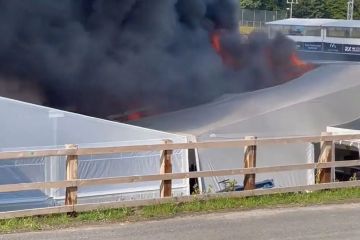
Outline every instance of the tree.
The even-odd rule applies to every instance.
[[[309,17],[314,18],[324,18],[328,17],[329,14],[326,8],[326,1],[329,1],[327,0],[312,0],[312,3],[311,16]]]
[[[260,8],[262,5],[261,0],[240,0],[240,5],[242,8],[255,9],[260,9]]]
[[[300,0],[298,5],[294,6],[294,16],[302,18],[326,18],[345,19],[347,12],[347,0]]]
[[[360,19],[360,0],[355,0],[354,5],[354,19]]]
[[[346,19],[347,13],[347,4],[348,0],[299,0],[299,4],[293,5],[293,16],[300,18],[327,18],[342,19]],[[239,0],[241,8],[257,9],[268,10],[272,11],[277,10],[283,10],[289,7],[286,0]],[[360,19],[360,0],[355,0],[354,11],[354,19]]]
[[[300,4],[295,5],[293,9],[293,13],[294,17],[303,18],[307,18],[311,17],[313,10],[313,5],[312,0],[303,0],[298,3]]]
[[[325,6],[327,12],[327,16],[325,16],[329,18],[342,19],[346,19],[347,15],[347,0],[327,0]]]
[[[267,10],[274,11],[272,10],[284,9],[286,2],[286,0],[240,0],[240,6],[243,8],[256,9]]]

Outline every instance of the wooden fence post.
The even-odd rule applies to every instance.
[[[74,180],[78,179],[78,156],[76,155],[68,155],[66,161],[66,180]],[[67,187],[66,190],[65,201],[65,205],[73,205],[73,206],[77,204],[77,192],[78,188],[76,187]],[[64,146],[68,149],[77,149],[78,145],[69,144]]]
[[[256,152],[257,148],[256,145],[249,145],[244,147],[244,168],[252,168],[256,167]],[[252,190],[256,188],[255,179],[256,174],[245,174],[244,179],[244,190]],[[257,138],[253,136],[248,136],[244,138],[247,140],[256,140]]]
[[[161,152],[160,167],[160,174],[171,173],[172,173],[172,150],[165,150]],[[172,195],[172,180],[163,180],[162,182],[161,180],[160,191],[160,197],[162,198],[167,197],[171,197]],[[165,144],[169,144],[173,142],[170,140],[165,140]]]
[[[320,163],[324,163],[331,162],[332,160],[332,146],[333,142],[331,141],[321,141],[320,146],[320,153],[318,161]],[[317,182],[320,183],[330,183],[331,181],[331,168],[323,168],[317,170]],[[325,136],[330,136],[331,134],[332,133],[324,132],[320,135]]]

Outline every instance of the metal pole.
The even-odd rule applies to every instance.
[[[265,24],[267,21],[267,10],[265,10]]]
[[[293,16],[293,4],[298,4],[298,0],[287,0],[287,4],[290,4],[290,18],[294,17]]]
[[[347,15],[347,20],[353,20],[354,3],[354,0],[348,0],[347,6],[348,4]]]
[[[254,8],[253,12],[254,10],[253,15],[253,26],[255,29],[255,27],[256,13]]]
[[[242,18],[241,22],[241,25],[244,25],[244,9],[242,9],[242,15],[241,20]]]

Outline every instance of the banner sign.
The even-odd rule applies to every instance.
[[[340,53],[345,54],[360,55],[360,45],[340,44],[335,43],[307,42],[296,42],[296,49],[301,51],[320,51],[332,53]]]
[[[344,53],[355,54],[360,54],[360,46],[358,45],[344,45]]]
[[[342,44],[328,43],[324,43],[324,51],[327,52],[342,53],[344,48]]]
[[[303,42],[303,50],[308,51],[322,51],[323,47],[322,43],[320,42]]]

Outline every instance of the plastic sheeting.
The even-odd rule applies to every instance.
[[[358,116],[355,120],[336,125],[327,127],[327,131],[330,132],[331,132],[334,134],[360,134],[360,119]],[[360,139],[355,139],[351,140],[346,140],[340,141],[337,143],[350,146],[360,149]]]
[[[96,147],[151,144],[161,143],[165,140],[169,139],[176,143],[182,143],[187,142],[187,138],[183,136],[94,118],[30,104],[4,98],[0,98],[0,109],[1,113],[0,124],[0,151],[35,149],[63,148],[65,144],[76,144],[80,147]],[[83,156],[79,157],[79,168],[80,178],[85,179],[137,175],[158,174],[160,169],[160,152],[143,152],[139,153],[128,153],[105,155]],[[65,180],[65,157],[46,157],[29,159],[6,160],[0,162],[0,184],[52,181]],[[79,202],[96,202],[108,200],[115,200],[136,199],[158,197],[160,181],[89,187],[79,188]],[[43,191],[26,191],[0,194],[0,210],[6,210],[62,204],[64,197],[64,189],[51,189]],[[184,172],[188,171],[187,151],[179,150],[173,153],[173,172]],[[175,180],[173,184],[173,195],[184,195],[189,194],[189,187],[188,180]]]
[[[198,141],[229,139],[241,138],[247,136],[269,137],[303,135],[317,135],[326,130],[327,126],[342,123],[353,119],[360,114],[360,105],[356,104],[360,99],[360,82],[358,78],[360,74],[360,65],[347,63],[324,65],[293,81],[274,87],[246,93],[226,95],[211,103],[192,108],[142,120],[135,124],[165,131],[186,133],[194,135]],[[259,146],[257,154],[257,166],[270,166],[296,164],[314,162],[313,154],[309,153],[313,147],[310,143],[306,144],[277,145]],[[239,168],[243,166],[243,149],[204,149],[199,151],[200,170],[216,170],[232,168]],[[312,184],[314,180],[313,171],[298,171],[264,174],[257,174],[257,181],[268,179],[273,179],[276,187]],[[228,176],[230,177],[216,177],[203,179],[204,189],[213,188],[221,190],[218,182],[227,178],[234,179],[240,183],[244,180],[240,177]]]

